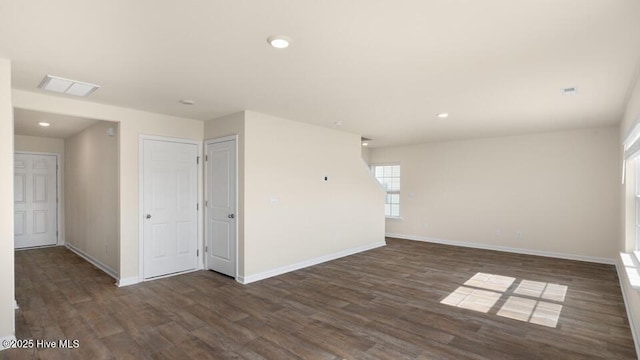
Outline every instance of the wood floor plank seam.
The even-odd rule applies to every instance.
[[[246,285],[210,271],[200,271],[120,288],[114,286],[111,278],[64,247],[28,250],[15,253],[16,297],[20,307],[16,312],[16,338],[21,339],[79,339],[78,349],[11,349],[0,352],[1,359],[401,359],[635,359],[636,355],[615,267],[609,265],[387,238],[387,246],[356,254]],[[523,279],[567,286],[556,328],[516,320],[496,315],[509,296],[521,296],[514,291]],[[440,302],[478,272],[516,278],[487,313],[445,305]]]

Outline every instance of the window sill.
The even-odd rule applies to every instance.
[[[625,269],[628,281],[633,289],[640,290],[640,262],[638,259],[640,253],[636,251],[632,253],[620,253],[620,256]]]
[[[386,216],[386,218],[385,216],[386,220],[403,220],[403,218],[402,217]]]

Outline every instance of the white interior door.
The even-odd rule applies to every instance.
[[[233,277],[236,277],[236,223],[237,219],[236,204],[236,140],[230,140],[221,142],[208,143],[206,150],[207,169],[206,178],[206,240],[207,246],[206,250],[207,268]]]
[[[52,245],[57,244],[57,157],[53,155],[25,154],[15,154],[14,165],[14,248],[23,248]]]
[[[144,139],[143,144],[143,264],[144,279],[196,269],[198,260],[197,231],[197,183],[197,158],[198,147],[194,144]]]

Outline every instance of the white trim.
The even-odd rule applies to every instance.
[[[384,246],[386,246],[386,241],[381,241],[341,251],[331,254],[324,255],[319,257],[292,264],[244,277],[238,276],[237,281],[245,285],[251,283],[287,273],[293,271],[333,260],[358,253]]]
[[[222,137],[209,139],[205,140],[205,144],[207,145],[217,143],[229,141],[238,139],[238,135],[236,134],[232,135],[224,136]]]
[[[393,233],[386,233],[385,237],[434,243],[464,247],[498,251],[521,254],[550,257],[556,258],[606,264],[613,265],[616,263],[615,259],[570,254],[518,248],[496,245],[448,240],[426,237]]]
[[[136,277],[130,277],[128,278],[122,278],[117,280],[116,285],[116,286],[121,287],[128,286],[140,283],[143,281],[140,278]]]
[[[173,273],[161,275],[141,280],[144,282],[156,280],[175,276],[180,275],[191,273],[204,270],[197,268],[194,269],[192,269]]]
[[[0,351],[5,350],[10,348],[12,347],[5,347],[3,344],[7,341],[12,341],[12,342],[17,340],[14,334],[10,336],[7,336],[0,338]]]
[[[635,323],[631,311],[629,303],[629,299],[626,290],[625,292],[625,287],[622,276],[622,272],[620,270],[620,264],[617,260],[615,266],[621,290],[629,324],[636,351],[636,355],[640,358],[640,339],[637,334],[636,329]]]
[[[636,122],[633,127],[630,131],[625,138],[623,142],[624,150],[623,159],[627,160],[637,155],[639,150],[640,136],[640,123]]]
[[[118,276],[117,271],[108,266],[80,249],[76,247],[70,243],[66,243],[65,247],[93,265],[104,272],[108,275],[117,280]]]
[[[240,277],[239,272],[239,226],[240,220],[242,215],[239,210],[240,206],[239,201],[239,194],[240,190],[239,185],[239,134],[235,134],[218,138],[210,139],[204,141],[204,155],[207,156],[207,149],[209,145],[229,141],[235,141],[235,186],[236,226],[235,252],[236,256],[235,266],[236,266],[235,272],[236,276],[235,277],[236,281],[240,281],[239,279],[245,277]],[[208,161],[203,161],[204,167],[204,192],[203,201],[206,201],[207,197],[207,179],[206,174],[208,174],[207,168],[208,164]],[[206,215],[206,206],[203,205],[204,210],[205,224],[204,236],[203,240],[204,246],[206,246],[208,229],[207,226]],[[206,263],[207,256],[203,252],[204,258],[204,269],[207,270],[209,269]]]
[[[196,145],[198,157],[202,159],[203,146],[203,142],[198,140],[179,138],[139,134],[138,145],[138,162],[139,170],[138,183],[139,199],[138,218],[139,236],[138,240],[139,250],[139,256],[138,273],[137,282],[129,283],[134,278],[132,277],[117,281],[119,286],[125,286],[140,282],[145,281],[144,270],[144,216],[143,212],[144,208],[144,186],[143,182],[144,168],[144,140],[152,140]],[[195,270],[199,270],[203,268],[203,259],[204,255],[203,248],[203,229],[202,212],[198,209],[197,216],[197,238],[196,243],[198,247],[198,257]],[[197,203],[199,204],[203,196],[203,188],[201,182],[203,175],[203,160],[197,164]]]
[[[60,246],[65,246],[63,245],[51,244],[53,245],[47,245],[28,247],[16,248],[13,250],[17,252],[20,251],[25,251],[39,249],[50,248]]]
[[[19,309],[19,306],[16,299],[14,299],[14,309],[17,310]]]
[[[638,260],[638,251],[634,251],[633,253],[620,253],[620,261],[621,261],[625,271],[627,281],[633,290],[640,290],[640,274],[638,271],[640,268],[640,264]]]
[[[14,157],[16,153],[17,154],[33,155],[56,156],[56,197],[57,201],[56,208],[56,223],[57,227],[56,244],[54,245],[65,245],[65,240],[61,238],[61,234],[62,224],[61,220],[62,209],[61,205],[62,201],[61,196],[62,196],[61,189],[61,171],[60,167],[61,163],[61,154],[59,153],[40,152],[20,151],[14,151]],[[15,249],[15,239],[14,242],[14,250],[21,250],[19,249]]]
[[[145,279],[141,279],[137,277],[132,277],[128,278],[120,279],[116,282],[116,286],[121,287],[128,286],[136,284],[143,282],[151,281],[174,276],[181,275],[198,271],[202,271],[202,269],[197,268],[180,272],[167,274],[154,277]]]
[[[144,264],[143,260],[144,256],[144,213],[144,186],[143,182],[144,174],[144,135],[139,135],[138,164],[139,169],[138,184],[139,197],[138,218],[139,235],[138,239],[139,251],[138,277],[136,277],[137,282],[144,278],[144,272],[143,274]],[[122,286],[123,279],[118,279],[118,286]]]
[[[196,239],[198,257],[196,270],[204,270],[204,260],[205,256],[204,251],[204,205],[203,201],[204,197],[204,181],[202,180],[204,176],[204,170],[203,141],[197,141],[197,152],[198,156],[197,169],[197,196],[196,200],[198,205],[197,218],[198,223],[197,226],[197,241]]]

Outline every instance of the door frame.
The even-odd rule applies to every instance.
[[[65,245],[65,239],[62,239],[60,235],[61,225],[61,203],[60,199],[61,195],[61,183],[60,164],[61,154],[57,153],[41,152],[19,151],[14,151],[14,162],[16,154],[29,155],[34,155],[55,156],[56,158],[56,224],[57,228],[56,229],[57,234],[56,237],[56,245],[47,245],[42,247],[53,246],[58,246]],[[15,249],[15,238],[14,240],[14,251],[28,250],[33,248],[27,248]],[[15,174],[15,168],[14,170],[14,176]],[[14,210],[15,212],[15,205]]]
[[[236,133],[233,135],[227,136],[205,140],[204,154],[207,155],[209,145],[234,140],[235,142],[235,201],[236,207],[235,212],[237,216],[235,224],[236,229],[235,234],[235,253],[236,257],[235,262],[235,276],[234,278],[237,282],[239,274],[239,256],[238,245],[239,225],[242,215],[239,210],[239,179],[238,175],[239,171],[239,160],[238,162],[239,154],[239,143],[238,145],[239,137]],[[208,169],[209,165],[208,161],[204,161],[204,195],[203,199],[206,201],[208,194]],[[205,222],[204,239],[205,246],[210,230],[206,221]],[[205,205],[203,214],[205,219],[207,218],[207,208]],[[209,268],[206,262],[206,256],[204,256],[205,260],[204,268],[208,270]]]
[[[203,176],[202,146],[203,142],[196,140],[143,134],[139,134],[138,163],[139,170],[138,185],[139,204],[138,207],[138,226],[139,230],[138,241],[139,248],[138,265],[138,278],[140,282],[149,281],[181,274],[201,270],[204,268],[203,237],[203,215],[204,211],[201,211],[200,203],[203,196],[203,182],[200,180]],[[198,248],[198,255],[196,269],[182,272],[169,274],[146,279],[144,273],[144,216],[143,212],[144,206],[144,140],[151,140],[187,144],[196,145],[198,157],[197,168],[197,195],[196,197],[198,206],[197,215],[197,237],[196,241]]]

